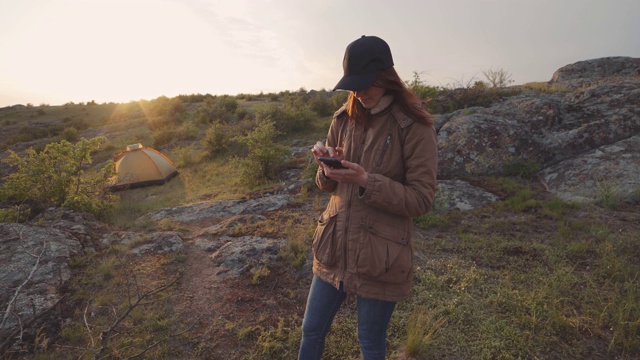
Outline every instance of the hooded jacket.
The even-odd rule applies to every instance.
[[[413,217],[424,214],[431,208],[435,194],[438,156],[435,128],[415,121],[403,113],[388,94],[370,112],[364,122],[356,123],[349,119],[344,106],[334,114],[325,145],[344,148],[344,159],[361,165],[369,173],[366,189],[354,184],[339,183],[325,176],[320,166],[316,175],[316,184],[323,190],[332,193],[327,206],[319,218],[312,245],[314,274],[339,289],[341,281],[346,294],[388,301],[403,301],[409,296],[413,278]]]

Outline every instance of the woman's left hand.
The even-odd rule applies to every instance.
[[[343,159],[342,164],[346,169],[333,169],[328,166],[324,166],[324,171],[326,176],[340,183],[351,183],[356,184],[362,187],[366,187],[368,179],[368,174],[362,166],[356,163],[350,162]]]

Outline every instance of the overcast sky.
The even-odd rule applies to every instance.
[[[346,45],[363,34],[379,36],[389,42],[398,72],[403,79],[410,80],[416,70],[428,85],[449,86],[483,79],[482,70],[502,69],[511,73],[515,84],[549,80],[557,68],[577,61],[610,56],[640,57],[640,0],[419,0],[414,1],[364,0],[160,0],[0,0],[0,107],[16,104],[58,105],[71,101],[122,102],[183,94],[228,94],[270,92],[304,89],[332,89],[342,75],[342,60]]]

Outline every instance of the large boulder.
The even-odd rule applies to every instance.
[[[580,73],[589,77],[583,82],[593,85],[570,92],[547,94],[528,94],[511,97],[487,108],[475,107],[436,117],[439,146],[439,177],[448,179],[471,175],[488,175],[501,174],[506,167],[515,163],[531,162],[539,164],[551,190],[565,198],[581,199],[594,198],[593,190],[585,194],[590,187],[576,187],[572,175],[576,173],[578,164],[591,164],[583,175],[601,181],[615,181],[619,183],[618,191],[620,196],[627,196],[637,191],[637,171],[633,170],[640,168],[640,159],[634,149],[632,138],[640,135],[640,59],[624,58],[593,60],[566,67],[554,76],[556,82],[578,82]],[[617,156],[601,156],[598,154],[611,154],[613,150]],[[626,168],[612,173],[611,168]],[[594,68],[593,72],[585,71],[590,66]]]
[[[550,84],[555,86],[570,87],[583,87],[603,82],[608,82],[621,80],[640,79],[640,59],[627,57],[607,57],[602,58],[586,60],[567,65],[557,70],[553,75]]]

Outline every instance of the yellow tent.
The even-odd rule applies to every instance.
[[[130,188],[152,185],[161,185],[168,181],[178,173],[174,164],[170,159],[160,152],[154,149],[137,144],[128,145],[126,149],[117,154],[114,158],[114,164],[116,176],[114,180],[115,184],[111,187],[112,191]]]

